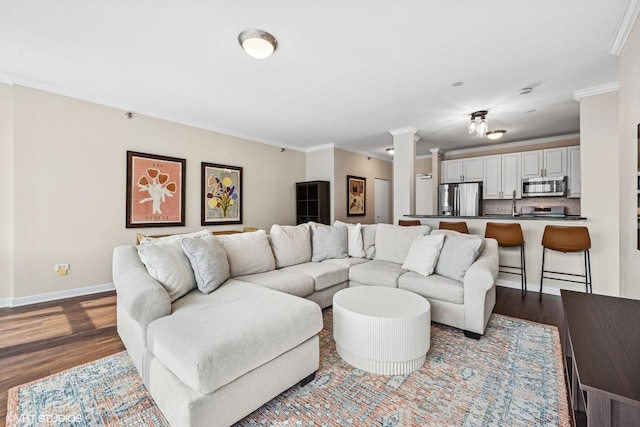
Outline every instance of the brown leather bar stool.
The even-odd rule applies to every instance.
[[[468,228],[466,222],[462,221],[463,222],[448,222],[440,221],[439,224],[439,229],[443,229],[457,231],[461,233],[468,234],[469,234]]]
[[[545,278],[575,283],[584,283],[586,288],[586,292],[592,293],[590,258],[589,251],[591,247],[590,235],[587,227],[581,226],[560,226],[546,225],[542,239],[543,252],[540,285],[540,301],[542,298],[542,293],[543,279]],[[546,249],[549,249],[562,252],[584,252],[584,257],[585,275],[560,272],[545,270],[544,267]],[[565,278],[545,276],[545,272],[557,275],[561,275],[579,277],[584,277],[584,282]]]
[[[400,219],[399,221],[399,225],[402,226],[418,226],[422,225],[420,220],[404,220]]]
[[[527,291],[526,274],[525,249],[525,243],[521,227],[519,223],[501,223],[487,222],[485,233],[485,237],[496,239],[499,247],[510,248],[520,247],[520,266],[514,266],[500,265],[500,272],[510,274],[521,276],[521,285],[522,299],[526,296]],[[513,270],[518,270],[517,272]]]

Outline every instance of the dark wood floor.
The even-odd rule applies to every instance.
[[[96,359],[122,351],[124,347],[117,334],[116,327],[115,292],[99,294],[15,308],[0,308],[0,427],[4,427],[5,423],[7,403],[7,391],[12,387],[35,380]],[[543,301],[539,302],[537,293],[529,293],[523,301],[519,290],[498,287],[496,305],[494,311],[501,314],[562,327],[564,317],[560,297],[543,294]]]

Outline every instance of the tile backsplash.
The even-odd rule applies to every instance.
[[[516,200],[516,209],[519,214],[521,206],[536,206],[540,207],[557,206],[565,206],[567,215],[581,215],[580,204],[580,198],[544,197],[537,197],[535,198],[525,198]],[[511,214],[512,204],[512,200],[484,200],[484,215],[497,214]]]

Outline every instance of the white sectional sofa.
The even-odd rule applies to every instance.
[[[483,333],[495,303],[495,282],[498,272],[498,253],[496,240],[462,236],[455,232],[439,237],[427,227],[402,227],[384,224],[368,225],[336,223],[333,227],[317,224],[294,226],[273,226],[269,235],[264,231],[216,236],[206,231],[159,239],[145,238],[139,246],[118,246],[113,252],[113,277],[117,293],[118,332],[152,396],[172,426],[227,426],[237,421],[293,385],[310,381],[319,365],[318,333],[322,328],[321,308],[330,307],[334,293],[348,286],[389,286],[407,289],[426,297],[431,303],[432,320],[462,329],[467,336],[479,338]]]

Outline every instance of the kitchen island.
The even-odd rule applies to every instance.
[[[480,216],[408,215],[405,215],[406,219],[418,219],[423,224],[428,225],[437,230],[440,222],[453,222],[466,221],[470,234],[484,235],[487,222],[511,222],[516,221],[520,223],[525,241],[526,279],[528,290],[538,292],[540,288],[540,280],[542,257],[542,236],[546,225],[569,226],[588,226],[587,218],[574,215],[569,215],[562,217],[520,216],[491,214]],[[582,253],[564,253],[553,251],[546,251],[545,269],[584,275],[584,259]],[[582,284],[558,281],[545,278],[542,292],[560,296],[560,289],[564,289],[584,292],[586,287]],[[499,250],[501,265],[518,266],[520,262],[520,253],[518,248],[501,248]],[[496,285],[520,289],[520,277],[500,272]],[[597,236],[591,235],[592,244],[597,240]]]

